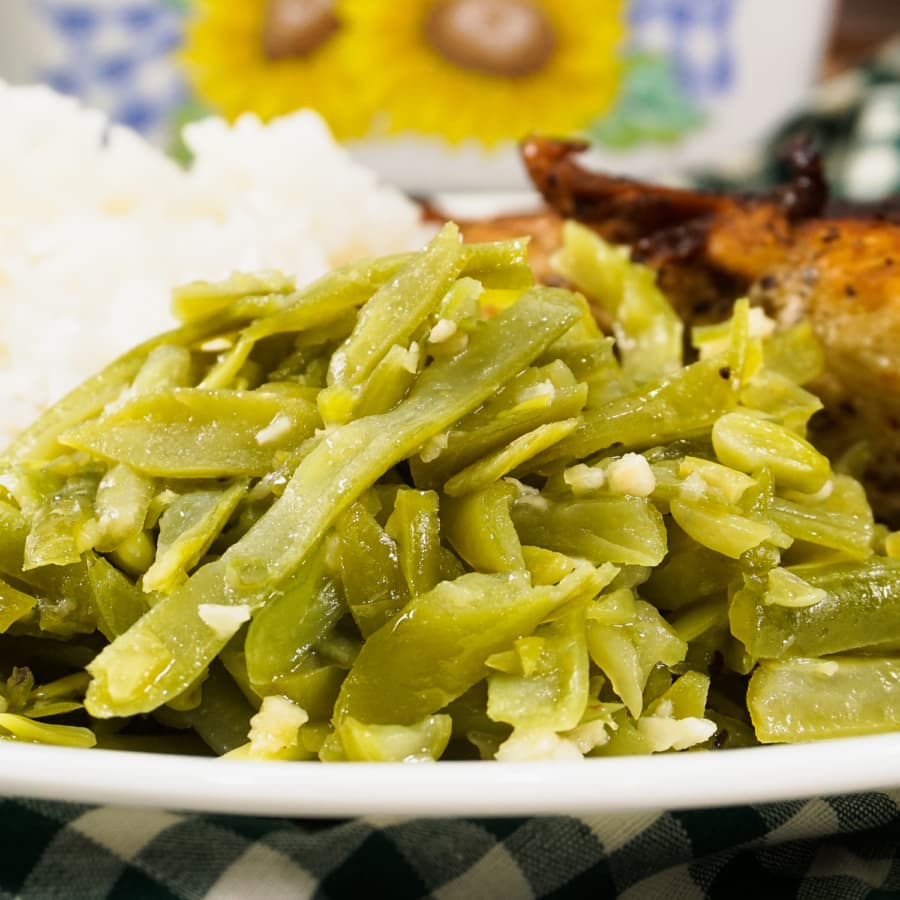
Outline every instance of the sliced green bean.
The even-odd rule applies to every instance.
[[[832,657],[827,659],[805,658],[763,661],[750,679],[747,700],[757,737],[764,742],[800,742],[900,730],[900,660],[893,658]]]
[[[184,581],[222,531],[239,503],[247,495],[246,481],[237,481],[221,489],[191,491],[177,497],[163,513],[159,522],[159,534],[155,560],[143,577],[144,590],[168,593]]]
[[[593,567],[583,565],[556,586],[532,587],[523,574],[467,574],[453,582],[442,582],[430,592],[412,600],[390,625],[379,630],[366,641],[344,684],[335,707],[335,720],[338,725],[349,716],[366,723],[411,725],[436,712],[481,680],[487,673],[486,659],[492,654],[509,647],[517,636],[530,633],[539,623],[566,602],[591,591],[598,582]],[[391,691],[382,690],[385,678],[397,687]]]
[[[512,509],[513,520],[523,543],[539,546],[586,559],[598,564],[606,562],[645,566],[656,566],[666,554],[666,532],[662,517],[652,504],[643,498],[626,496],[609,496],[578,500],[552,501],[540,496],[534,497],[526,494],[519,497]]]
[[[510,513],[511,504],[518,492],[513,485],[503,482],[498,482],[459,498],[447,497],[442,502],[442,522],[448,540],[460,556],[475,570],[487,573],[525,570],[523,550]]]
[[[100,718],[150,711],[186,689],[235,632],[214,629],[201,619],[197,610],[204,604],[236,606],[251,611],[266,602],[274,588],[295,572],[327,528],[353,500],[394,465],[478,405],[501,383],[523,368],[572,324],[578,313],[560,291],[537,289],[523,296],[518,303],[472,333],[466,352],[427,368],[408,397],[390,413],[354,421],[324,436],[300,463],[281,497],[221,559],[198,569],[185,584],[154,606],[136,625],[106,648],[90,666],[93,679],[85,701],[90,713]]]
[[[138,397],[106,413],[98,419],[73,428],[60,437],[66,444],[115,462],[121,462],[151,476],[187,478],[215,478],[236,475],[262,475],[274,468],[278,456],[298,446],[313,433],[320,422],[316,409],[299,398],[286,399],[262,392],[216,391],[185,388]]]
[[[755,658],[809,657],[844,652],[900,640],[900,560],[872,557],[864,561],[792,567],[787,569],[824,594],[823,598],[810,606],[792,607],[776,602],[767,602],[769,583],[754,578],[733,596],[730,611],[731,630]]]

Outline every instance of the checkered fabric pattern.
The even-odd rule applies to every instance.
[[[42,79],[61,92],[78,96],[90,105],[107,111],[113,120],[136,129],[162,145],[169,141],[174,113],[185,100],[187,93],[181,74],[171,61],[172,52],[181,44],[183,19],[173,4],[162,0],[123,0],[102,4],[85,0],[34,0],[46,28],[53,34],[58,51],[56,58],[41,75]]]
[[[879,201],[890,195],[900,194],[900,42],[900,38],[892,41],[866,65],[828,80],[819,86],[807,107],[783,125],[769,142],[714,172],[701,174],[697,179],[705,186],[720,189],[758,190],[784,181],[788,173],[778,162],[778,149],[800,135],[811,137],[823,155],[833,197],[858,202]]]
[[[881,793],[712,810],[564,818],[322,822],[228,816],[193,816],[153,810],[116,809],[22,800],[0,802],[0,897],[29,899],[250,898],[258,900],[285,898],[390,898],[394,900],[517,900],[521,898],[660,900],[706,900],[743,898],[831,900],[880,900],[900,896],[900,794]]]
[[[735,0],[632,0],[628,10],[630,43],[633,50],[660,53],[670,60],[681,87],[691,97],[702,100],[713,98],[729,88],[734,80],[734,58],[731,43],[732,31],[731,26],[735,10]]]

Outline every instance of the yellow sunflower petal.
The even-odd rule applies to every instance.
[[[250,110],[266,120],[306,107],[315,109],[324,116],[337,137],[357,137],[367,132],[372,110],[364,106],[349,72],[347,54],[355,51],[342,12],[337,10],[340,27],[320,46],[305,56],[271,59],[265,54],[263,38],[268,0],[199,0],[187,29],[182,60],[196,94],[219,113],[231,120]]]
[[[554,30],[555,48],[542,68],[527,75],[505,76],[465,68],[441,55],[426,36],[426,21],[438,0],[393,0],[389,4],[367,0],[342,0],[342,17],[348,24],[349,61],[364,107],[383,110],[389,133],[408,132],[439,136],[455,143],[474,136],[487,145],[521,137],[533,130],[562,135],[578,131],[607,109],[615,97],[620,75],[619,46],[624,33],[622,0],[530,0]]]

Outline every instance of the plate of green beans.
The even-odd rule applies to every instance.
[[[224,282],[180,285],[172,295],[179,328],[140,344],[74,390],[21,433],[0,459],[0,753],[3,790],[43,796],[241,811],[348,815],[373,812],[549,812],[703,805],[900,784],[894,732],[900,727],[900,540],[875,520],[851,462],[830,460],[806,440],[806,425],[822,403],[804,387],[822,371],[822,352],[805,322],[781,330],[741,299],[725,322],[686,330],[647,269],[581,226],[568,222],[556,265],[572,289],[535,285],[524,240],[465,245],[451,222],[421,251],[348,264],[304,287],[277,272],[236,274]],[[602,308],[613,335],[602,332],[586,295]]]

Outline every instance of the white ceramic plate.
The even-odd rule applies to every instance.
[[[882,789],[900,789],[900,733],[799,745],[567,762],[516,763],[476,762],[401,764],[256,762],[0,743],[0,794],[82,802],[214,812],[303,817],[511,815],[616,813],[652,810],[721,806]]]

